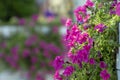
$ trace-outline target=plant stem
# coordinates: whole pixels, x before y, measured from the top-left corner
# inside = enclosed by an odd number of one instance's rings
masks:
[[[93,77],[95,72],[97,69],[97,64],[93,72],[92,73],[91,78],[90,76],[89,80],[92,80]]]

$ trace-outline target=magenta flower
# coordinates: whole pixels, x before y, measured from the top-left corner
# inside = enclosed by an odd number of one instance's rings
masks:
[[[16,46],[12,48],[11,51],[12,54],[17,54],[19,49],[19,48],[20,47]]]
[[[64,71],[63,74],[64,76],[68,76],[72,75],[75,70],[73,66],[67,66]]]
[[[100,64],[100,68],[106,68],[107,66],[107,64],[103,61],[101,61]]]
[[[69,59],[73,62],[71,63],[78,63],[79,62],[79,58],[77,57],[80,57],[76,54],[74,54],[70,52],[68,54]]]
[[[100,73],[100,77],[104,80],[108,80],[110,78],[110,74],[106,71],[108,70],[102,70]]]
[[[105,25],[100,23],[100,24],[97,25],[93,28],[99,32],[103,32],[106,28],[106,26]]]
[[[93,7],[94,5],[94,4],[91,0],[87,0],[85,6],[89,7]]]
[[[25,25],[26,21],[24,18],[23,18],[19,19],[19,20],[18,24],[21,25]]]
[[[64,63],[64,61],[62,57],[61,56],[57,56],[54,61],[53,64],[54,68],[57,70],[62,68]]]
[[[48,50],[55,53],[56,54],[60,53],[60,49],[54,44],[53,43],[46,45],[48,46]]]
[[[78,38],[78,42],[81,44],[87,41],[87,40],[89,36],[87,32],[83,32],[85,33],[80,34]]]
[[[70,27],[72,24],[72,19],[67,19],[66,24],[67,27]]]
[[[32,14],[32,19],[33,21],[37,21],[39,16],[35,14],[33,16]]]
[[[90,14],[88,14],[84,17],[83,22],[87,22],[90,18]]]
[[[38,72],[35,77],[35,80],[45,80],[44,76],[45,77],[44,75],[43,77],[44,73],[42,73]],[[30,80],[29,78],[28,80]]]
[[[89,51],[85,50],[86,49],[82,49],[80,50],[79,50],[77,54],[78,54],[78,58],[81,58],[79,60],[83,62],[88,62],[89,58]]]
[[[56,71],[54,75],[54,80],[63,80],[60,74],[59,75],[59,71]]]
[[[119,2],[116,7],[116,13],[119,17],[120,15],[120,2]]]
[[[84,48],[83,49],[87,52],[89,52],[91,48],[91,45],[86,45],[82,47]]]
[[[85,25],[83,26],[84,30],[86,30],[91,26]]]
[[[76,14],[77,21],[81,24],[83,23],[83,16],[79,14]]]
[[[36,35],[32,35],[29,37],[28,38],[25,42],[26,47],[27,46],[32,46],[35,42],[36,44],[36,42],[38,38]]]
[[[31,60],[31,61],[34,65],[38,60],[37,57],[32,57]]]
[[[78,23],[79,21],[79,24],[83,24],[82,23],[87,21],[89,18],[89,16],[87,14],[87,10],[85,6],[80,6],[74,10],[74,13],[77,20]]]
[[[89,63],[92,65],[94,65],[96,62],[94,58],[90,58]]]
[[[44,41],[40,41],[39,44],[40,48],[44,49],[45,48],[46,48],[47,43]]]
[[[116,14],[116,11],[111,9],[110,11],[110,15],[115,14]]]
[[[63,26],[64,25],[66,24],[66,20],[68,20],[64,17],[63,16],[60,20]]]
[[[85,6],[81,6],[77,7],[74,11],[75,16],[76,16],[80,13],[86,14],[87,11]]]
[[[89,45],[93,45],[94,39],[92,38],[90,38],[88,39]]]
[[[28,49],[24,49],[23,52],[23,57],[28,57],[30,55],[30,51]]]
[[[67,32],[66,39],[65,39],[67,42],[67,46],[69,47],[73,47],[74,45],[74,44],[79,36],[79,35],[81,32],[76,24],[74,24],[71,29],[72,30],[67,30]]]

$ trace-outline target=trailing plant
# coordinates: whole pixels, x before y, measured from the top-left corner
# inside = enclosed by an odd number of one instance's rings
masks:
[[[118,25],[117,25],[120,20],[120,1],[118,4],[116,0],[112,1],[105,2],[100,0],[96,0],[92,1],[91,0],[87,0],[85,4],[86,5],[80,6],[74,10],[74,14],[76,19],[76,21],[71,20],[73,19],[68,19],[66,22],[67,29],[67,33],[65,37],[66,45],[69,49],[68,53],[67,54],[64,58],[60,56],[57,56],[54,61],[54,65],[53,66],[55,67],[56,71],[54,75],[54,79],[57,80],[110,80],[117,80],[116,67],[116,56],[118,45]]]

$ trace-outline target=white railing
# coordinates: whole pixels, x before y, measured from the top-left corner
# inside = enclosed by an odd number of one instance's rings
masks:
[[[118,80],[120,80],[120,48],[119,46],[118,51],[116,62],[116,66],[117,72]],[[120,43],[120,22],[119,25],[119,29],[118,27],[119,35],[119,45]]]

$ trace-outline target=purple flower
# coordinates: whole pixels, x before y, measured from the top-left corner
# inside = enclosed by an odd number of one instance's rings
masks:
[[[38,15],[34,14],[33,16],[32,14],[32,19],[33,21],[37,21],[38,19]]]
[[[117,0],[113,0],[113,2],[111,6],[112,8],[116,6],[117,2]]]
[[[75,25],[74,24],[70,30],[67,30],[67,32],[66,39],[64,39],[68,42],[67,45],[69,47],[73,47],[75,42],[79,36],[79,35],[81,32],[76,24]]]
[[[94,4],[91,0],[87,0],[85,6],[89,7],[93,7],[94,5]]]
[[[84,14],[85,12],[85,15],[87,11],[85,6],[81,6],[77,7],[74,11],[75,16],[77,17],[77,16],[80,12]]]
[[[120,2],[119,2],[116,7],[116,13],[119,17],[120,15]]]
[[[45,48],[46,48],[47,43],[44,41],[40,41],[39,44],[40,48],[44,49]]]
[[[85,33],[80,34],[78,38],[78,42],[81,44],[87,41],[87,40],[89,36],[87,32],[83,32]]]
[[[23,52],[23,57],[28,57],[30,55],[30,51],[28,49],[24,49]]]
[[[18,24],[21,25],[25,25],[26,21],[24,18],[23,18],[19,19],[19,20]]]
[[[17,54],[19,49],[19,48],[20,47],[16,46],[12,48],[11,51],[12,54]]]
[[[87,22],[90,17],[90,14],[86,14],[86,15],[83,20],[85,22]]]
[[[79,50],[77,54],[78,54],[78,58],[81,58],[79,60],[83,62],[88,62],[89,58],[89,51],[85,50],[87,49],[82,49],[80,50]]]
[[[54,68],[57,70],[62,68],[64,63],[64,61],[62,57],[61,56],[57,56],[54,61],[53,64]]]
[[[77,57],[80,57],[76,54],[74,54],[70,52],[68,53],[68,57],[72,62],[73,63],[78,63],[80,60],[81,59]]]
[[[91,45],[86,45],[84,46],[83,47],[86,52],[89,52],[91,48]]]
[[[74,10],[74,13],[77,20],[78,23],[79,21],[79,24],[83,24],[85,22],[89,19],[89,15],[87,15],[87,10],[85,6],[80,6]]]
[[[72,75],[75,70],[73,66],[70,66],[66,67],[63,73],[64,76],[68,76]]]
[[[110,74],[106,71],[108,70],[102,70],[100,73],[100,77],[104,80],[108,80],[110,78]]]
[[[94,58],[90,58],[89,63],[92,65],[94,65],[96,62]]]
[[[106,68],[107,66],[107,65],[104,61],[100,61],[100,68]]]
[[[63,17],[60,19],[63,26],[64,25],[66,24],[66,20],[68,20],[64,17]]]
[[[72,24],[72,19],[67,19],[66,24],[67,27],[70,27]]]
[[[83,24],[83,16],[79,14],[76,14],[76,18],[79,23],[82,24]]]
[[[28,46],[32,46],[37,40],[38,39],[36,35],[32,35],[29,37],[28,38],[25,42],[25,45]]]
[[[45,80],[41,74],[39,73],[38,72],[35,78],[37,78],[34,80]]]
[[[85,24],[83,27],[85,31],[86,30],[89,28],[90,28],[90,26]]]
[[[37,62],[38,61],[37,57],[33,57],[32,56],[31,61],[33,64]]]
[[[48,44],[48,50],[55,53],[56,54],[60,52],[60,50],[55,44],[51,43],[52,44]]]
[[[93,45],[94,39],[92,38],[90,38],[88,39],[89,45]]]
[[[110,10],[110,15],[115,14],[116,14],[116,11],[114,10]]]
[[[93,28],[99,32],[103,32],[106,28],[106,26],[105,25],[100,23],[100,24],[97,25]]]
[[[63,80],[60,74],[59,75],[59,71],[56,71],[54,75],[54,80]]]

